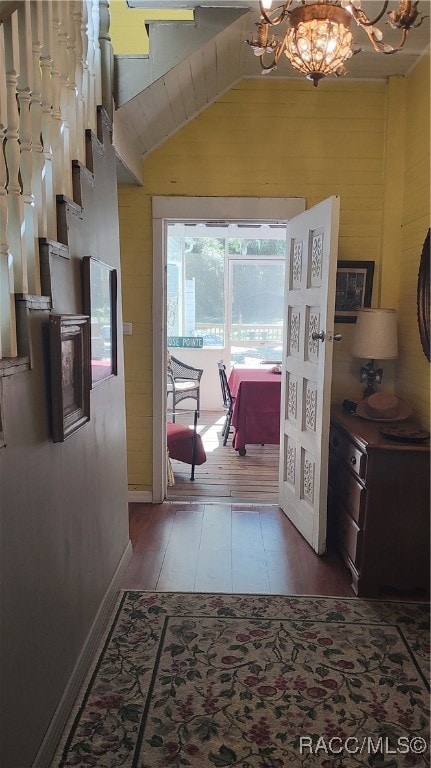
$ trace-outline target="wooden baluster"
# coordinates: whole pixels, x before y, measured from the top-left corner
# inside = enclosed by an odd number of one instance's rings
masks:
[[[46,199],[43,147],[41,139],[42,127],[42,92],[41,69],[42,27],[42,5],[41,0],[32,0],[31,5],[32,56],[32,63],[33,83],[30,106],[31,129],[32,135],[32,191],[35,203],[35,209],[37,220],[37,233],[39,237],[47,237]]]
[[[64,166],[62,130],[62,118],[60,104],[60,92],[61,88],[60,71],[60,58],[59,37],[60,31],[59,0],[54,0],[52,5],[53,38],[52,57],[51,76],[52,112],[51,145],[54,175],[54,194],[65,194],[63,178]]]
[[[60,75],[60,106],[62,125],[63,170],[63,186],[62,191],[67,197],[72,198],[72,182],[70,152],[70,135],[69,116],[70,112],[69,97],[68,62],[67,48],[68,34],[68,3],[60,2],[59,5],[59,53]]]
[[[73,4],[73,20],[75,28],[76,51],[75,66],[75,80],[77,91],[77,135],[76,139],[77,145],[77,158],[80,162],[85,163],[85,109],[83,91],[84,72],[83,51],[83,46],[81,28],[83,13],[83,6],[82,1],[76,0]]]
[[[109,0],[100,0],[100,25],[99,40],[101,55],[101,76],[102,94],[101,103],[111,120],[113,116],[113,93],[114,71],[114,64],[113,49],[109,33],[110,23]]]
[[[68,33],[66,49],[67,53],[68,81],[68,118],[70,142],[70,162],[78,157],[77,144],[77,89],[75,80],[76,70],[76,42],[74,16],[74,2],[64,4]]]
[[[90,78],[88,62],[88,51],[89,47],[88,40],[88,7],[87,0],[83,0],[82,3],[81,30],[82,54],[83,76],[83,83],[82,90],[84,109],[84,130],[89,127],[89,119],[88,115],[89,111],[90,82]],[[84,147],[85,145],[85,135],[84,137]]]
[[[7,107],[6,82],[5,69],[1,66],[0,71],[0,358],[17,356],[15,319],[14,280],[11,254],[9,252],[7,232],[8,214],[7,187],[7,172],[4,153],[4,147],[6,139]],[[0,61],[5,62],[4,27],[0,24]]]
[[[42,17],[43,21],[42,28],[43,36],[40,63],[42,86],[42,139],[44,162],[44,176],[46,219],[46,236],[55,241],[57,233],[53,162],[51,141],[54,124],[54,120],[52,116],[52,88],[51,73],[52,67],[53,33],[52,0],[43,0],[42,5]]]
[[[24,223],[23,201],[19,176],[20,156],[19,133],[19,118],[17,96],[18,62],[19,57],[17,12],[14,12],[4,23],[5,60],[6,66],[7,118],[5,156],[8,177],[7,188],[8,213],[7,230],[7,237],[13,262],[14,280],[14,290],[19,293],[28,293],[27,266],[24,255],[23,239]]]
[[[30,1],[23,0],[18,7],[18,36],[19,42],[20,70],[17,82],[17,93],[19,112],[20,170],[22,185],[22,194],[24,205],[24,256],[27,266],[27,292],[36,295],[40,295],[40,284],[39,251],[37,245],[37,231],[36,216],[32,186],[33,165],[32,140],[32,126],[30,112],[30,108],[32,89],[32,43]]]
[[[97,106],[95,92],[95,75],[94,68],[95,58],[94,35],[94,29],[93,24],[94,20],[92,10],[93,0],[87,0],[87,26],[88,44],[87,57],[89,77],[89,87],[87,107],[87,123],[89,128],[96,134],[96,108]]]
[[[94,63],[93,67],[95,80],[94,103],[95,115],[96,113],[97,106],[102,104],[101,66],[101,53],[99,41],[100,16],[99,11],[99,0],[93,0],[92,4],[93,26]]]

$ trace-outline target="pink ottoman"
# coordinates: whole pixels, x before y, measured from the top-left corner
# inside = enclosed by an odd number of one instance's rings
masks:
[[[194,475],[195,465],[200,465],[206,462],[206,454],[203,445],[201,436],[193,429],[187,426],[176,423],[167,422],[167,444],[170,458],[189,464],[191,464],[191,475],[190,479],[194,481]]]

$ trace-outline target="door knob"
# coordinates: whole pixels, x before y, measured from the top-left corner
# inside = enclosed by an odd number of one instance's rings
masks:
[[[311,335],[312,340],[315,341],[319,340],[324,341],[325,339],[325,333],[323,330],[319,332],[313,332]]]
[[[323,330],[319,332],[313,332],[311,335],[312,340],[315,341],[319,340],[324,341],[325,339],[325,333]],[[342,335],[341,333],[333,334],[329,333],[328,335],[328,339],[334,341],[341,341],[342,339]]]

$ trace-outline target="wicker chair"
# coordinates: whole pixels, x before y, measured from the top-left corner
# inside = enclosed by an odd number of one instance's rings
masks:
[[[196,409],[199,414],[200,408],[200,381],[203,373],[203,369],[197,368],[184,363],[168,353],[167,364],[167,393],[172,395],[172,410],[174,414],[180,401],[190,398],[196,401]],[[175,422],[175,415],[173,419]]]

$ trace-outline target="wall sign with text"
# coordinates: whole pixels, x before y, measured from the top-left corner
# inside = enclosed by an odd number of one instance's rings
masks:
[[[197,337],[175,336],[167,336],[167,347],[184,348],[203,348],[203,337]]]

